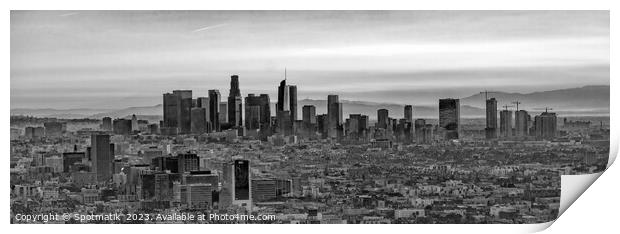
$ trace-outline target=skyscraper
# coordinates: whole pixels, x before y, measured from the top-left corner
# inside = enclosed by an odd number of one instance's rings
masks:
[[[411,105],[405,105],[404,108],[404,117],[409,123],[413,123],[413,110]]]
[[[205,131],[207,132],[211,132],[210,109],[211,110],[210,106],[210,102],[208,97],[199,97],[197,98],[196,99],[196,107],[203,108],[205,109]]]
[[[341,130],[342,124],[342,112],[343,110],[342,105],[339,101],[339,95],[328,95],[327,109],[328,124],[327,133],[328,137],[333,138],[338,137],[338,132],[340,128]]]
[[[508,110],[502,110],[500,113],[500,134],[502,138],[508,138],[512,137],[512,111]]]
[[[555,113],[545,111],[539,115],[535,116],[534,127],[535,135],[537,139],[541,139],[550,140],[554,138],[556,133],[557,127],[557,117]]]
[[[304,124],[309,125],[316,124],[316,107],[312,105],[304,105],[302,108],[302,119],[304,123]]]
[[[161,126],[162,130],[165,131],[164,128],[175,129],[170,131],[174,132],[178,132],[178,122],[179,124],[178,115],[178,108],[180,108],[180,97],[173,93],[164,93],[163,96],[163,126]]]
[[[377,112],[377,120],[378,118],[377,127],[379,128],[386,129],[388,128],[389,120],[388,122],[389,117],[389,113],[387,109],[378,109]]]
[[[286,84],[286,79],[281,81],[278,90],[278,101],[276,105],[276,117],[278,124],[277,129],[281,134],[289,135],[293,133],[293,123],[296,118],[297,104],[297,91],[296,86],[290,86]]]
[[[250,162],[247,160],[235,160],[232,162],[228,162],[224,163],[223,170],[222,192],[220,198],[223,207],[227,207],[229,205],[235,205],[243,207],[247,210],[251,210],[252,203],[251,199],[252,195],[251,181],[250,166]]]
[[[529,129],[528,122],[529,116],[526,110],[519,110],[515,112],[515,136],[519,137],[523,137],[528,135],[528,127]]]
[[[210,106],[209,115],[209,121],[211,124],[211,130],[216,132],[221,130],[220,126],[219,115],[220,100],[221,96],[220,95],[219,90],[210,90],[208,91],[209,97],[209,108]]]
[[[495,98],[491,98],[486,100],[486,123],[485,134],[487,139],[492,139],[497,138],[497,101]]]
[[[286,80],[282,80],[278,88],[278,98],[276,106],[276,112],[281,111],[286,111],[290,110],[290,103],[289,88],[286,84]]]
[[[238,75],[231,76],[230,89],[228,99],[228,122],[232,127],[238,127],[243,125],[242,110],[243,107],[241,93],[239,87],[239,79]]]
[[[245,99],[245,125],[248,130],[259,129],[267,129],[270,125],[270,118],[271,114],[270,109],[270,100],[268,94],[261,94],[259,97],[254,94],[249,94]]]
[[[206,132],[207,130],[207,126],[206,128],[207,123],[206,118],[206,108],[199,107],[195,107],[191,109],[191,133],[196,134],[201,134]]]
[[[178,96],[180,100],[179,101],[180,105],[177,106],[177,114],[179,133],[185,134],[186,133],[190,133],[191,129],[191,118],[192,96],[192,90],[173,90],[173,94]]]
[[[228,103],[226,102],[220,102],[219,107],[219,118],[220,126],[221,130],[224,130],[230,127],[231,126],[228,122]]]
[[[113,146],[110,142],[110,136],[106,135],[93,134],[91,137],[90,155],[92,162],[92,171],[96,174],[96,178],[98,182],[103,182],[112,179],[112,163],[114,159],[113,150]]]
[[[298,115],[297,104],[297,86],[293,85],[289,86],[289,106],[291,118],[291,122],[293,122],[296,120],[297,120]]]
[[[439,125],[445,133],[444,139],[448,140],[457,139],[459,138],[460,122],[460,108],[459,99],[447,98],[449,99],[439,99]]]

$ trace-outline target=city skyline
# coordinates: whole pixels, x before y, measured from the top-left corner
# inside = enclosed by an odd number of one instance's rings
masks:
[[[299,99],[324,97],[330,93],[337,93],[346,100],[381,101],[396,103],[432,103],[439,97],[460,97],[486,89],[498,89],[508,92],[528,92],[593,85],[609,85],[609,16],[607,11],[590,11],[568,12],[561,11],[459,12],[417,12],[412,13],[348,11],[342,12],[250,12],[246,11],[168,12],[133,11],[123,12],[91,11],[82,12],[48,11],[12,11],[11,20],[11,107],[16,108],[77,108],[91,106],[115,108],[153,104],[152,98],[169,89],[190,89],[197,93],[205,93],[211,89],[220,89],[226,97],[227,77],[235,73],[244,78],[243,93],[265,93],[275,98],[276,91],[271,84],[284,78],[284,68],[288,68],[288,80],[300,87]],[[330,90],[325,90],[323,84],[329,84]]]

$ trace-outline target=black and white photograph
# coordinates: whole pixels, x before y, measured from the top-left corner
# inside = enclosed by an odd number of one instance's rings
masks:
[[[610,163],[610,125],[610,10],[10,10],[10,18],[10,224],[506,224],[538,224],[552,222],[560,215],[563,176],[603,173]]]

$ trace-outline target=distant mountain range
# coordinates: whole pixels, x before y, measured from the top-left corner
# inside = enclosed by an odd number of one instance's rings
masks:
[[[545,107],[553,108],[553,111],[561,115],[575,115],[579,116],[592,115],[609,115],[610,91],[610,86],[584,86],[586,87],[537,92],[523,94],[519,93],[489,92],[488,97],[498,99],[498,109],[503,109],[503,105],[515,105],[511,102],[520,101],[519,109],[525,109],[534,114],[543,111]],[[153,121],[161,119],[163,105],[159,104],[154,106],[132,107],[121,109],[90,109],[86,108],[61,110],[55,109],[11,109],[11,115],[25,115],[41,117],[72,118],[92,118],[99,119],[104,117],[123,118],[135,114],[141,118]],[[350,114],[358,113],[368,115],[375,120],[377,111],[382,108],[387,109],[393,118],[402,118],[404,105],[389,103],[381,103],[361,101],[341,100],[343,104],[343,114],[345,118]],[[460,99],[462,117],[484,117],[484,92]],[[438,106],[419,106],[413,105],[414,118],[438,118]],[[326,113],[326,100],[303,99],[298,101],[298,115],[300,119],[303,105],[315,105],[318,114]],[[272,115],[274,115],[275,104],[271,103]],[[508,107],[514,111],[516,107]]]

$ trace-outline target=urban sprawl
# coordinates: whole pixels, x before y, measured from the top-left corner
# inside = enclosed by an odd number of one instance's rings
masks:
[[[266,94],[241,96],[238,75],[232,75],[228,100],[222,100],[219,90],[209,90],[205,97],[193,97],[192,90],[177,90],[163,94],[163,120],[154,122],[135,115],[126,118],[76,119],[11,116],[11,223],[326,223],[366,224],[385,223],[537,223],[555,220],[559,208],[561,175],[590,173],[605,170],[609,151],[609,127],[593,118],[559,117],[549,109],[539,111],[534,115],[519,108],[520,101],[513,100],[498,111],[498,102],[491,92],[485,93],[486,119],[461,119],[459,99],[445,98],[438,101],[438,120],[415,118],[414,107],[406,105],[400,119],[392,118],[386,109],[378,109],[376,117],[354,113],[343,119],[343,106],[338,95],[328,95],[326,114],[318,114],[315,106],[304,105],[298,117],[297,87],[281,80],[273,117],[270,97]],[[212,216],[268,217],[257,219],[185,219],[173,217],[199,217]]]

